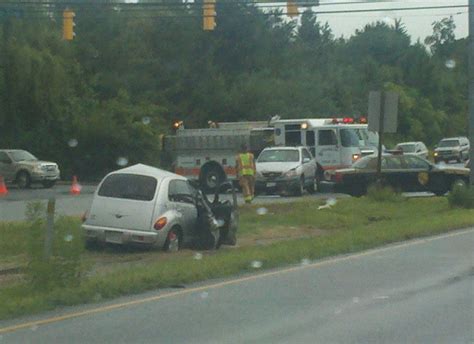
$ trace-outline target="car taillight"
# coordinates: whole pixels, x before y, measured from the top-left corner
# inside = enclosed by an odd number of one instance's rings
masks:
[[[165,217],[161,217],[155,222],[154,226],[153,226],[155,230],[161,230],[167,223],[167,218]]]
[[[361,155],[359,154],[353,154],[352,157],[352,161],[354,162],[359,159],[360,159]]]

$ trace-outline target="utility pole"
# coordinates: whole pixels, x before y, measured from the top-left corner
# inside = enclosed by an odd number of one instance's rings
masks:
[[[377,169],[377,180],[380,186],[382,183],[382,175],[381,171],[382,163],[383,139],[384,132],[385,128],[384,129],[385,111],[385,93],[384,86],[382,86],[382,89],[380,93],[381,94],[380,99],[380,115],[378,133],[379,137],[378,146]]]
[[[469,61],[468,65],[469,85],[469,98],[469,129],[470,151],[469,153],[471,170],[470,168],[470,186],[474,186],[474,166],[472,159],[474,159],[474,12],[474,0],[469,0],[469,28],[468,51]]]

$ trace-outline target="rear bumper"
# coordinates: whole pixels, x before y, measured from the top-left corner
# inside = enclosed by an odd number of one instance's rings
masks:
[[[161,230],[156,232],[148,231],[143,231],[123,229],[104,227],[88,225],[83,223],[82,227],[84,231],[86,240],[89,241],[94,241],[104,243],[123,244],[121,245],[134,244],[152,245],[157,247],[161,247],[164,245],[166,238],[166,231]]]

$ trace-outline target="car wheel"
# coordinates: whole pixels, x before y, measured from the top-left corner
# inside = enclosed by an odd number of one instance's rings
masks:
[[[463,189],[467,187],[467,185],[466,181],[460,178],[456,178],[458,179],[455,179],[453,183],[452,182],[451,191],[452,191],[456,188],[461,188]]]
[[[180,250],[181,248],[181,243],[182,239],[181,234],[178,228],[177,229],[176,227],[171,229],[168,233],[167,238],[164,245],[164,251],[169,252],[176,252]]]
[[[26,172],[25,171],[21,171],[17,176],[16,181],[16,183],[20,189],[25,189],[30,187],[31,183],[31,179],[30,175]]]
[[[315,193],[318,189],[317,177],[315,176],[312,181],[310,185],[308,186],[307,191],[311,194]]]
[[[301,196],[303,194],[304,190],[304,177],[303,175],[300,179],[298,184],[295,190],[294,195],[297,196]]]
[[[42,184],[44,188],[52,188],[55,184],[57,182],[53,181],[43,181]]]

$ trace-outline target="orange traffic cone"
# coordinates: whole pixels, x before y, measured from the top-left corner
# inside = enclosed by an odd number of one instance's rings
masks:
[[[3,197],[7,195],[8,194],[8,190],[5,184],[3,176],[0,176],[0,197]]]
[[[75,195],[79,195],[81,191],[81,187],[77,180],[77,177],[75,176],[73,176],[72,184],[70,190],[70,194]]]

